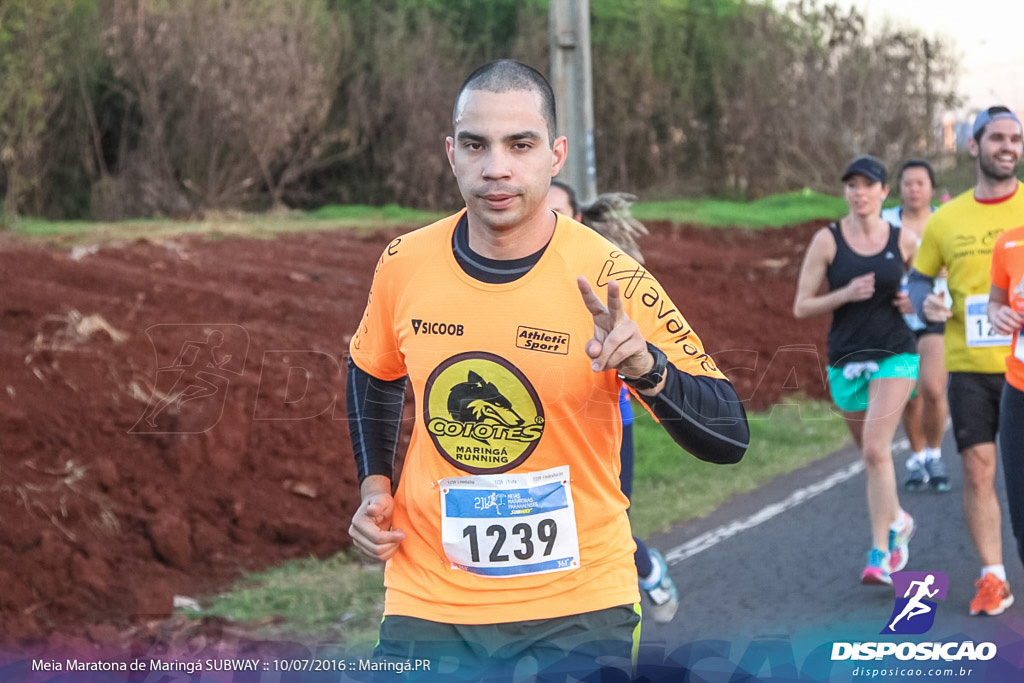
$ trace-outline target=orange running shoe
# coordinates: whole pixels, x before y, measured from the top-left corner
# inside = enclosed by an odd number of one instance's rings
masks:
[[[970,604],[970,615],[978,615],[982,614],[992,616],[999,615],[1014,603],[1014,599],[1007,582],[1001,580],[991,573],[986,573],[983,577],[975,582],[978,592]]]

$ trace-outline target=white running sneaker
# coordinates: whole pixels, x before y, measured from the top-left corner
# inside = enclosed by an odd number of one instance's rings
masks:
[[[900,514],[903,521],[903,528],[898,532],[890,527],[889,534],[889,548],[890,572],[901,571],[906,565],[909,558],[909,542],[916,530],[916,525],[913,518],[905,511],[901,509]]]
[[[656,623],[663,624],[671,622],[677,611],[679,602],[677,589],[668,572],[667,562],[658,550],[651,548],[649,554],[652,562],[660,568],[660,580],[656,583],[648,584],[641,580],[639,585],[647,595],[652,604],[650,612]]]

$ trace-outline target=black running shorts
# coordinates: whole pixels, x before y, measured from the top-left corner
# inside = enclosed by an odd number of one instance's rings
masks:
[[[406,616],[390,615],[382,619],[379,640],[373,654],[375,670],[384,674],[380,679],[394,681],[393,673],[404,673],[409,681],[474,681],[516,673],[523,680],[547,679],[570,680],[596,674],[610,680],[629,680],[634,668],[639,639],[640,605],[626,605],[558,618],[478,625],[445,624]]]
[[[959,452],[976,445],[984,443],[995,443],[998,426],[999,404],[1005,379],[1003,374],[985,373],[949,372],[948,396],[949,408],[956,445]]]

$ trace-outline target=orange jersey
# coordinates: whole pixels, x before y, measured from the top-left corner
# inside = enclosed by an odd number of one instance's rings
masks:
[[[993,252],[991,268],[991,278],[992,284],[1007,291],[1010,306],[1017,312],[1024,312],[1024,226],[1003,232],[996,241]],[[1006,358],[1006,375],[1007,383],[1024,392],[1024,343],[1018,330],[1013,335],[1010,354]]]
[[[454,259],[451,239],[462,212],[392,241],[379,261],[364,316],[349,346],[354,363],[368,374],[388,381],[408,375],[417,405],[415,425],[395,498],[394,526],[408,535],[385,568],[385,615],[405,615],[446,623],[480,624],[560,617],[639,601],[626,499],[619,483],[621,427],[618,396],[621,384],[614,371],[595,373],[583,348],[595,329],[575,281],[584,274],[602,299],[612,278],[620,283],[625,313],[637,323],[646,339],[663,349],[677,368],[691,374],[723,378],[678,309],[648,272],[590,229],[561,215],[541,260],[524,276],[508,284],[486,284],[469,277]]]

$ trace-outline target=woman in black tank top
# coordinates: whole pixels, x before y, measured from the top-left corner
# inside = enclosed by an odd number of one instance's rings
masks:
[[[880,217],[881,205],[888,192],[886,170],[879,160],[869,156],[854,158],[842,177],[849,213],[839,221],[816,232],[806,252],[799,276],[793,311],[796,318],[832,314],[832,322],[828,337],[829,388],[861,453],[866,469],[868,507],[872,544],[862,576],[862,583],[891,585],[890,573],[904,568],[908,555],[907,541],[914,530],[913,520],[900,506],[891,445],[905,405],[914,388],[917,372],[916,341],[896,305],[901,278],[917,247],[914,236],[890,225]]]

